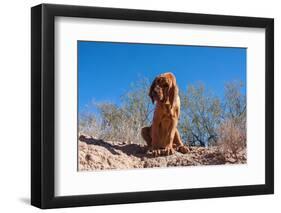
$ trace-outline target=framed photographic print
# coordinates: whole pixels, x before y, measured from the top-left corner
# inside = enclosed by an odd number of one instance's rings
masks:
[[[245,17],[139,10],[119,9],[95,7],[42,4],[31,8],[31,83],[32,94],[31,187],[31,204],[41,208],[52,208],[190,199],[267,194],[272,194],[274,189],[274,21],[270,18]]]

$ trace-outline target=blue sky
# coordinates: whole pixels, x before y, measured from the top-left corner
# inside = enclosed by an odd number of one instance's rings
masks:
[[[207,47],[197,46],[189,46],[146,44],[120,43],[106,42],[78,41],[78,88],[79,112],[89,103],[93,100],[100,102],[106,101],[120,104],[120,96],[124,94],[129,88],[131,83],[137,81],[141,77],[146,77],[151,81],[159,74],[169,71],[174,73],[177,79],[178,86],[182,89],[186,89],[188,84],[194,84],[198,82],[202,82],[218,96],[222,96],[225,82],[236,80],[240,80],[246,84],[246,48],[240,48]]]

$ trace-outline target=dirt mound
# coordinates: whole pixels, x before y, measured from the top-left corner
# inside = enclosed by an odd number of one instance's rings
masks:
[[[154,157],[147,152],[144,145],[132,144],[128,144],[120,142],[105,141],[82,135],[79,138],[79,171],[89,171],[111,169],[123,169],[142,168],[163,167],[186,166],[209,165],[231,164],[229,163],[237,164],[246,163],[246,152],[241,152],[236,160],[230,156],[223,155],[217,148],[213,147],[209,148],[199,147],[191,147],[189,153],[185,154],[177,152],[175,154],[168,156]]]

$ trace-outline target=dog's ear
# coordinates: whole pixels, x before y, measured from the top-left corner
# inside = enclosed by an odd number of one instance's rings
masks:
[[[152,94],[152,93],[156,84],[156,79],[158,78],[155,78],[152,83],[150,87],[149,93],[149,97],[151,98],[153,105],[155,101]]]
[[[171,74],[169,77],[170,82],[171,81],[168,94],[169,98],[169,101],[172,109],[176,104],[177,102],[178,92],[178,88],[176,83],[176,79],[175,79],[174,75]]]

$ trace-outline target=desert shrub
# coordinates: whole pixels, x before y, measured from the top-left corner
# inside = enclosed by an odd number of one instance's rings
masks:
[[[206,89],[203,83],[199,83],[195,85],[189,85],[186,91],[180,93],[181,101],[181,115],[179,125],[179,129],[181,133],[183,140],[191,145],[207,146],[217,141],[217,135],[216,130],[221,120],[221,106],[220,99],[212,94],[209,90]]]
[[[78,124],[79,122],[78,128],[79,126],[79,133],[82,134],[90,135],[96,138],[100,137],[101,129],[101,127],[100,123],[97,118],[95,114],[93,113],[82,111],[84,112],[79,113],[79,117]]]
[[[238,81],[225,83],[225,88],[223,96],[218,97],[202,83],[189,84],[186,91],[180,89],[181,109],[180,119],[178,126],[183,142],[193,146],[219,146],[224,152],[233,153],[233,155],[238,152],[241,147],[245,147],[246,141],[246,97],[241,91],[244,85]],[[83,112],[79,113],[79,132],[101,139],[129,143],[144,143],[141,137],[141,128],[145,126],[150,126],[154,108],[148,95],[150,83],[147,79],[144,78],[132,84],[128,91],[121,96],[119,104],[115,104],[108,102],[92,102]]]
[[[233,81],[225,84],[224,98],[222,105],[222,123],[217,131],[219,136],[218,145],[222,152],[226,157],[230,155],[231,158],[237,161],[239,152],[245,151],[246,147],[246,97],[241,91],[243,88],[243,84],[238,81]]]
[[[222,153],[227,157],[229,153],[233,159],[238,160],[238,153],[244,149],[246,148],[246,128],[243,124],[239,123],[238,123],[234,120],[227,120],[219,127],[218,132],[219,136],[218,141],[218,145]]]
[[[204,83],[189,84],[186,91],[180,91],[181,105],[181,114],[179,124],[179,129],[184,142],[186,142],[190,145],[203,146],[217,146],[221,132],[219,129],[221,125],[231,120],[242,130],[245,131],[246,125],[246,98],[242,91],[244,85],[239,81],[225,82],[224,94],[220,97],[213,94],[211,90],[205,87]]]
[[[243,83],[239,81],[230,81],[232,82],[228,82],[225,84],[224,93],[224,100],[222,108],[223,108],[223,114],[224,119],[231,119],[236,121],[234,122],[242,122],[242,121],[246,115],[246,97],[241,91],[244,87]]]
[[[101,126],[100,138],[107,140],[118,141],[126,142],[127,143],[131,143],[135,137],[133,129],[134,127],[133,123],[133,119],[124,108],[118,106],[113,104],[108,103],[108,104],[104,103],[102,104],[98,104],[98,108],[102,119]]]
[[[150,125],[153,109],[151,101],[148,96],[149,82],[147,79],[141,79],[141,80],[131,85],[130,90],[120,97],[121,102],[119,105],[111,103],[98,102],[100,103],[93,102],[88,106],[86,111],[92,111],[96,113],[92,114],[79,114],[79,131],[96,137],[97,138],[106,140],[117,141],[128,143],[135,143],[139,144],[144,142],[141,137],[141,127]]]

